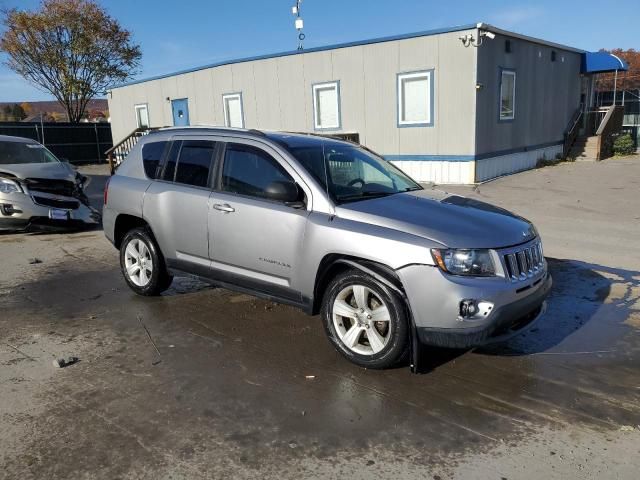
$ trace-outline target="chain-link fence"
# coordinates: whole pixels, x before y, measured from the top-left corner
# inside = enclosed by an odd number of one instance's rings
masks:
[[[0,122],[0,135],[5,135],[29,138],[33,139],[43,144],[59,158],[75,164],[97,163],[106,162],[105,152],[113,146],[111,132],[111,125],[107,123],[82,123],[78,124],[68,123],[11,122]]]

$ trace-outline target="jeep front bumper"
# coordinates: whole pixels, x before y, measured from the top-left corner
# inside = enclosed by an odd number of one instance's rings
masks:
[[[538,274],[525,281],[514,283],[502,277],[464,277],[445,274],[438,267],[425,265],[411,265],[397,271],[405,290],[420,342],[428,345],[451,348],[471,348],[506,339],[533,325],[542,315],[545,309],[545,300],[551,290],[552,280],[545,261],[544,266]],[[472,318],[464,318],[460,313],[460,303],[468,298],[487,306]]]

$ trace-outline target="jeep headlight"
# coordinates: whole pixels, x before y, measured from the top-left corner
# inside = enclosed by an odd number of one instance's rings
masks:
[[[480,276],[496,276],[495,266],[489,249],[432,249],[432,255],[439,268],[445,272],[455,275]]]
[[[19,184],[15,181],[5,178],[0,177],[0,193],[6,193],[4,194],[13,193],[22,193],[22,189]]]

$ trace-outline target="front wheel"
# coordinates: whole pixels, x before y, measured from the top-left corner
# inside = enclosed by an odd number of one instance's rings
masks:
[[[135,293],[145,296],[155,296],[168,289],[172,282],[173,278],[167,271],[162,255],[148,228],[137,228],[128,232],[123,240],[120,250],[120,262],[123,275],[128,285]]]
[[[340,274],[330,282],[323,300],[321,312],[326,333],[337,350],[350,361],[362,367],[374,369],[390,368],[405,358],[409,350],[409,333],[406,309],[403,300],[369,275],[354,270]]]

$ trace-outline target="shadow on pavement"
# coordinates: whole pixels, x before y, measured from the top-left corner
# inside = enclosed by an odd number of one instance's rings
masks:
[[[558,259],[548,258],[549,267],[554,283],[548,302],[548,309],[544,317],[531,328],[503,343],[477,348],[472,351],[477,354],[495,356],[522,356],[538,354],[559,354],[571,352],[549,352],[590,323],[588,334],[576,336],[571,346],[571,351],[578,354],[597,353],[605,353],[612,349],[620,336],[622,330],[629,328],[626,324],[633,313],[633,304],[640,301],[640,272],[608,267],[575,260]],[[470,351],[438,348],[422,346],[420,356],[420,373],[428,373]]]
[[[633,312],[632,305],[639,300],[638,293],[640,286],[640,273],[635,271],[613,268],[577,260],[555,259],[548,259],[550,272],[555,282],[548,301],[548,309],[544,317],[532,328],[502,344],[477,349],[476,352],[487,355],[522,355],[541,354],[552,350],[571,337],[571,351],[583,354],[591,352],[604,352],[614,347],[622,329],[629,328],[625,324]],[[588,333],[577,332],[583,329],[588,329]]]

